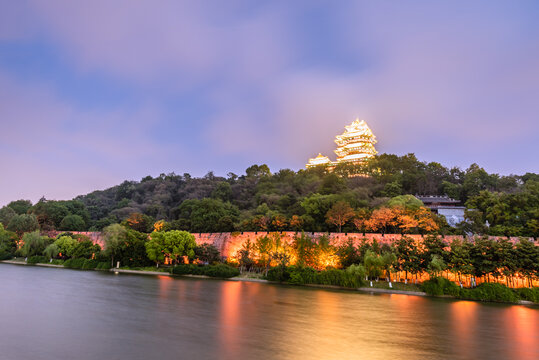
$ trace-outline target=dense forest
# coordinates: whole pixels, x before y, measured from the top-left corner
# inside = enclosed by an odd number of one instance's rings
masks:
[[[242,175],[230,173],[225,177],[220,177],[211,172],[200,178],[172,173],[154,177],[148,176],[138,181],[126,181],[119,185],[64,201],[47,200],[43,198],[35,204],[25,200],[14,201],[0,209],[0,221],[6,229],[20,234],[37,229],[45,230],[98,231],[111,224],[123,223],[138,231],[151,232],[155,226],[194,232],[254,231],[258,230],[355,231],[408,232],[506,235],[539,237],[539,175],[534,173],[505,176],[490,174],[475,163],[465,170],[445,167],[438,163],[423,163],[412,154],[401,156],[382,153],[363,166],[340,165],[332,173],[320,168],[295,171],[286,168],[272,174],[267,165],[253,165]],[[447,195],[458,200],[467,207],[466,220],[456,228],[450,228],[444,219],[429,213],[413,195]]]

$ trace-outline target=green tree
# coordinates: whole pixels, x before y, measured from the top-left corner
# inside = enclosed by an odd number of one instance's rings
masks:
[[[241,270],[245,269],[246,270],[250,270],[251,268],[254,264],[253,256],[254,246],[251,242],[250,239],[246,239],[248,240],[242,244],[242,248],[238,251],[237,256],[238,260]]]
[[[53,244],[49,244],[44,250],[42,254],[50,259],[52,259],[58,257],[59,253],[59,251],[58,247],[55,243],[51,243]]]
[[[148,234],[139,232],[128,228],[125,237],[120,246],[116,258],[125,266],[151,266],[153,262],[147,257],[146,244],[148,240]]]
[[[16,216],[17,214],[11,207],[5,206],[0,209],[0,222],[4,227],[8,227],[10,222],[12,218]]]
[[[470,250],[470,254],[471,262],[473,266],[473,275],[480,278],[487,275],[487,282],[491,281],[489,275],[497,270],[496,268],[495,253],[496,251],[495,246],[496,246],[495,242],[489,239],[485,235],[485,237],[476,238],[474,243]]]
[[[228,232],[234,230],[234,223],[237,219],[239,213],[236,207],[228,203],[224,203],[222,200],[207,198],[200,200],[188,200],[183,202],[178,209],[179,219],[185,223],[185,227],[194,232]]]
[[[49,230],[58,229],[62,220],[65,216],[69,215],[69,211],[67,207],[61,202],[57,201],[49,200],[42,198],[39,202],[34,205],[29,211],[36,216],[40,227],[43,230]]]
[[[458,275],[459,282],[462,282],[461,275],[471,275],[473,271],[472,261],[470,255],[470,250],[473,245],[469,242],[465,242],[458,238],[452,240],[450,246],[451,250],[449,253],[449,264],[450,269]]]
[[[338,202],[338,197],[334,195],[323,195],[316,193],[304,198],[301,202],[301,206],[305,212],[305,215],[313,219],[313,224],[316,228],[312,229],[318,231],[325,230],[328,228],[323,226],[326,219],[325,217],[328,211],[330,210],[334,203]]]
[[[7,229],[14,232],[21,238],[25,232],[31,232],[37,230],[39,226],[37,219],[35,215],[27,214],[22,214],[16,216],[12,218]]]
[[[315,245],[310,237],[303,232],[302,231],[300,235],[296,234],[293,239],[291,246],[293,252],[296,258],[296,265],[301,267],[306,266],[314,266],[315,262],[313,258],[313,249]]]
[[[150,235],[150,239],[146,244],[148,258],[153,261],[158,265],[159,263],[164,261],[165,257],[169,257],[174,262],[178,262],[180,258],[186,257],[190,260],[194,258],[195,254],[194,250],[196,246],[196,244],[194,236],[188,232],[184,231],[173,230],[166,232],[154,232]]]
[[[416,211],[420,209],[424,205],[423,202],[412,195],[400,195],[390,199],[387,203],[387,206],[393,208],[402,208],[406,210]]]
[[[195,257],[201,261],[208,264],[219,262],[221,258],[219,250],[212,244],[204,243],[195,247]]]
[[[418,249],[413,239],[409,237],[403,236],[396,243],[396,253],[398,260],[398,267],[399,271],[404,271],[406,279],[408,279],[408,273],[417,274],[420,268],[420,254]]]
[[[265,164],[261,164],[263,165],[253,165],[246,169],[246,173],[247,177],[255,177],[253,178],[267,177],[271,176],[271,173],[269,167]]]
[[[113,224],[106,227],[103,231],[103,235],[105,246],[105,254],[111,257],[111,266],[114,267],[114,258],[119,255],[121,251],[126,240],[127,234],[127,229],[119,224]]]
[[[6,206],[14,210],[18,215],[27,214],[30,209],[32,206],[32,204],[30,200],[18,200],[10,202],[10,203]]]
[[[10,231],[6,231],[0,222],[0,260],[4,260],[13,257],[17,248],[17,244],[18,238],[16,234]]]
[[[88,259],[92,258],[100,253],[101,247],[97,244],[93,244],[92,240],[86,240],[77,242],[72,252],[72,258],[84,258]]]
[[[438,277],[440,273],[442,273],[447,267],[446,263],[444,261],[440,255],[434,254],[431,259],[429,263],[427,268],[427,272],[430,274],[431,278]]]
[[[60,236],[59,238],[54,241],[54,243],[58,251],[58,254],[65,258],[69,258],[73,256],[73,252],[78,243],[77,240],[76,240],[69,236]]]
[[[271,254],[273,249],[273,245],[272,240],[269,236],[265,235],[266,236],[261,236],[256,239],[254,246],[258,253],[261,262],[265,269],[265,276],[267,276],[270,264],[271,258]]]
[[[213,190],[211,196],[216,199],[220,200],[224,202],[228,202],[232,200],[232,188],[229,182],[224,181],[219,183],[218,183],[217,187]]]
[[[367,275],[370,279],[379,278],[382,273],[384,267],[384,263],[382,257],[371,250],[368,250],[365,255],[363,262]]]
[[[530,242],[529,240],[522,238],[516,245],[516,253],[518,261],[518,271],[525,276],[528,280],[528,286],[531,288],[533,285],[533,277],[539,273],[539,247]]]
[[[346,242],[337,248],[337,253],[339,257],[340,262],[344,269],[354,264],[359,264],[362,262],[362,258],[358,248],[355,245],[353,240],[349,238]]]
[[[23,241],[23,245],[20,249],[20,254],[25,257],[29,257],[39,255],[41,255],[50,242],[50,239],[47,237],[39,235],[39,231],[35,231],[33,232],[29,232],[24,234],[22,239]]]
[[[385,272],[389,282],[390,280],[391,282],[391,273],[397,263],[397,258],[394,252],[392,251],[386,251],[381,255],[382,266]]]
[[[66,215],[62,220],[59,225],[59,229],[61,230],[68,231],[82,231],[86,230],[86,225],[83,218],[81,216],[77,215]]]

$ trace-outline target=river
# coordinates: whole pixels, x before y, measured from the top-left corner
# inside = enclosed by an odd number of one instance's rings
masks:
[[[375,295],[244,282],[116,274],[110,273],[0,264],[0,359],[83,359],[414,359],[539,359],[539,310],[523,306],[448,300],[401,295]]]

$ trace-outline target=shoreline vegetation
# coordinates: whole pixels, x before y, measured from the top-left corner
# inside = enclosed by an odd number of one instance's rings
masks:
[[[99,263],[95,260],[81,259],[87,261],[75,262],[40,262],[38,258],[26,262],[23,258],[13,260],[2,260],[0,263],[16,265],[38,266],[42,267],[105,271],[124,274],[179,277],[265,283],[292,286],[300,286],[330,290],[356,291],[364,293],[385,294],[395,294],[475,301],[537,306],[539,302],[539,288],[528,288],[512,289],[497,283],[488,283],[482,284],[475,288],[460,288],[452,282],[442,277],[433,278],[420,284],[380,281],[352,280],[344,270],[331,269],[320,272],[320,279],[310,278],[305,273],[312,275],[316,273],[313,269],[292,266],[285,268],[272,268],[267,276],[255,276],[249,273],[240,274],[238,269],[225,264],[211,265],[202,265],[184,264],[166,268],[145,267],[125,268],[112,268],[109,264]],[[299,280],[299,273],[308,278]]]

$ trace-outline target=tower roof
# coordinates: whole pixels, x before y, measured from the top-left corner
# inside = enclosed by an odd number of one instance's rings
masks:
[[[313,158],[310,158],[308,164],[306,164],[306,167],[312,167],[320,165],[327,165],[331,163],[331,161],[328,157],[323,155],[320,152],[317,157]]]
[[[340,163],[363,164],[369,159],[375,156],[377,152],[374,145],[378,141],[365,121],[358,118],[349,125],[345,126],[346,131],[340,135],[336,135],[335,142],[338,146],[335,152],[337,155],[337,160],[333,162],[326,156],[319,154],[316,158],[311,158],[306,166],[307,168],[322,165],[328,166],[329,169]]]
[[[345,126],[346,131],[343,134],[336,136],[336,141],[339,146],[341,146],[341,143],[348,140],[352,138],[357,138],[361,137],[362,138],[367,139],[373,144],[377,143],[376,138],[369,127],[365,121],[358,118],[349,125]]]

